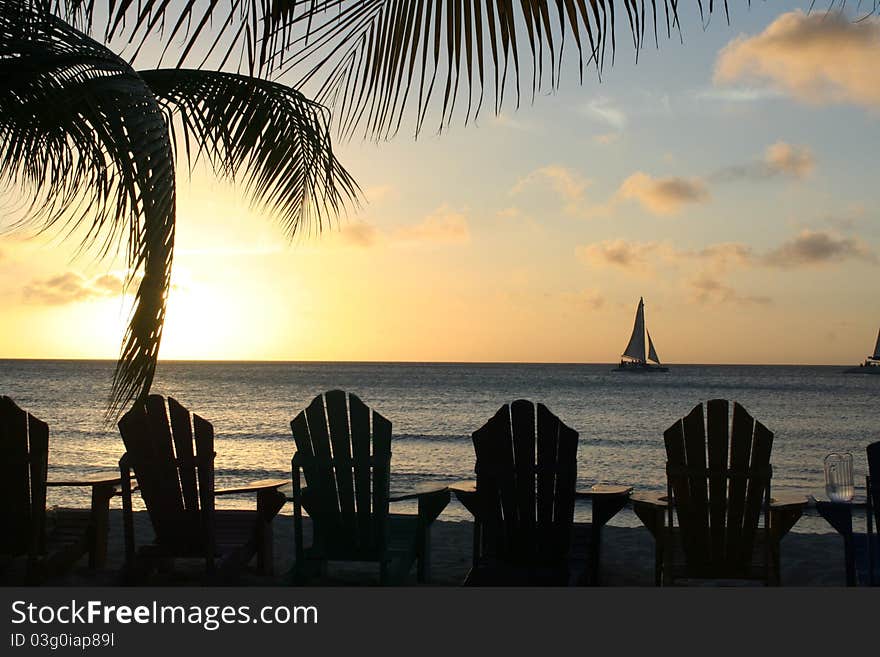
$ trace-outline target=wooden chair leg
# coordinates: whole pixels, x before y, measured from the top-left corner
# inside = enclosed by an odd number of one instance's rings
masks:
[[[88,542],[89,548],[89,569],[103,568],[106,563],[109,520],[109,503],[115,492],[115,486],[99,485],[92,486],[91,507]]]
[[[419,532],[417,550],[417,581],[420,583],[427,583],[430,578],[431,561],[430,546],[430,538],[431,526],[422,527],[422,531]]]

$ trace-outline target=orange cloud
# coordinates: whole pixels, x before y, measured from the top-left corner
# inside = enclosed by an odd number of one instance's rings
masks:
[[[877,74],[877,62],[880,58],[880,19],[871,17],[854,23],[838,12],[819,12],[807,15],[800,10],[781,15],[759,35],[751,37],[742,36],[729,43],[720,53],[716,63],[714,81],[719,85],[759,81],[768,83],[775,89],[802,101],[814,104],[849,103],[880,110],[880,78]]]
[[[379,237],[378,231],[374,225],[364,221],[359,221],[342,226],[340,233],[340,238],[343,243],[347,245],[365,248],[375,245]]]
[[[821,231],[804,230],[794,238],[782,244],[765,255],[763,259],[766,264],[777,267],[790,268],[805,266],[819,266],[854,259],[874,263],[878,260],[876,254],[872,252],[866,244],[857,238],[839,237],[833,234]]]
[[[648,269],[652,257],[659,251],[668,252],[669,248],[656,242],[632,242],[621,239],[614,239],[577,247],[576,252],[578,258],[583,262],[591,266],[611,266],[632,271],[638,271]]]
[[[404,241],[434,242],[456,244],[462,244],[470,242],[470,231],[467,218],[464,214],[454,211],[444,204],[420,223],[399,229],[395,234],[396,239]]]
[[[803,178],[811,174],[815,167],[815,159],[810,148],[803,146],[796,146],[780,141],[767,148],[765,155],[764,162],[771,172],[776,172],[796,178]]]
[[[111,296],[121,294],[125,282],[120,278],[111,274],[106,274],[90,280],[75,272],[67,272],[47,279],[33,281],[24,287],[22,292],[24,300],[29,303],[47,305],[62,305],[91,299]]]
[[[705,202],[709,197],[708,189],[703,181],[698,178],[668,177],[664,178],[655,178],[643,172],[636,172],[627,178],[621,185],[617,193],[620,198],[637,200],[645,209],[652,213],[660,215],[668,215],[677,214],[685,204]]]
[[[773,302],[768,296],[741,294],[732,287],[715,277],[704,272],[691,279],[689,283],[692,293],[692,297],[695,302],[701,304],[719,304],[732,303],[742,305],[759,304],[766,305]]]

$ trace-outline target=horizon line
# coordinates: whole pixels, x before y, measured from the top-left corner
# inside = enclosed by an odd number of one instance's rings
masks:
[[[159,359],[158,363],[184,363],[188,364],[201,363],[272,364],[377,364],[400,365],[578,365],[611,366],[616,365],[618,361],[599,362],[569,361],[460,361],[425,360],[333,360],[311,359],[288,360],[282,359]],[[662,365],[673,366],[710,366],[755,367],[765,366],[784,367],[853,367],[858,365],[839,363],[802,363],[782,362],[758,363],[724,362],[710,363],[667,361]],[[80,362],[101,362],[116,363],[118,358],[82,358],[72,357],[62,358],[10,357],[0,356],[0,361],[47,361]]]

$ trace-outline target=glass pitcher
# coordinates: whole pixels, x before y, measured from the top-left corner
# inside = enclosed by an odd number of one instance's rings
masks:
[[[853,458],[852,453],[832,453],[825,456],[824,463],[826,493],[829,499],[834,502],[848,502],[852,500],[854,495],[854,485]]]

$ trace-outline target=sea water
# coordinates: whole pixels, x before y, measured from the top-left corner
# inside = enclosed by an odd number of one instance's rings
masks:
[[[586,488],[595,483],[617,483],[652,492],[665,491],[665,457],[662,432],[701,401],[720,397],[737,401],[775,433],[772,458],[774,493],[821,493],[824,488],[823,456],[831,452],[853,452],[856,487],[864,486],[866,444],[880,438],[876,412],[880,377],[845,376],[842,367],[673,365],[667,374],[638,375],[614,373],[608,364],[517,364],[161,362],[152,391],[171,396],[213,423],[216,435],[217,487],[270,477],[289,477],[293,443],[288,422],[319,393],[337,387],[354,393],[393,423],[392,490],[404,492],[422,484],[474,479],[474,457],[470,436],[504,403],[521,398],[540,401],[580,434],[578,457],[578,487]],[[50,425],[50,479],[116,469],[123,447],[117,429],[103,417],[114,365],[111,361],[0,360],[0,391]],[[49,504],[88,505],[87,490],[55,488],[49,490]],[[467,510],[453,502],[442,515],[446,519],[470,519]],[[246,498],[222,498],[223,505],[248,506],[253,502]],[[632,515],[624,513],[614,521],[619,524],[639,524]],[[589,513],[589,507],[578,507],[578,517]]]

